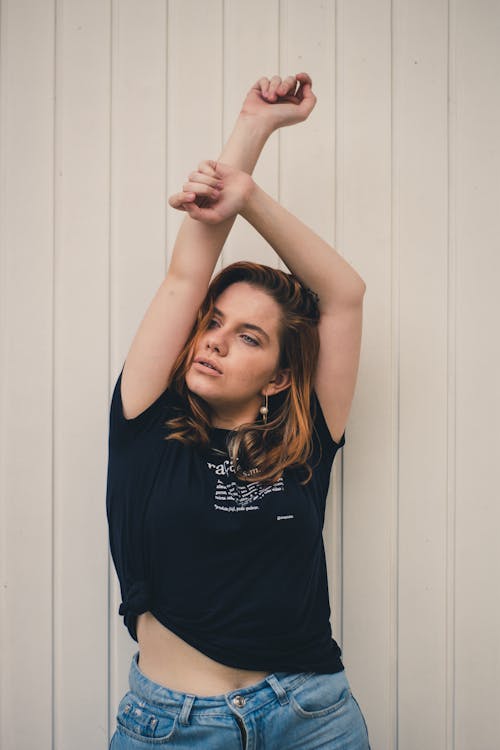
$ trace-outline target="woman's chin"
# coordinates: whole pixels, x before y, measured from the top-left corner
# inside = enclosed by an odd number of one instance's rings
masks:
[[[186,384],[188,391],[205,401],[210,405],[214,401],[214,397],[213,388],[208,387],[211,384],[200,383],[197,377],[193,378],[186,377]]]

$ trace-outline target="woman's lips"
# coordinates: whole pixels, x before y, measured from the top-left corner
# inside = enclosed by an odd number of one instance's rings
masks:
[[[222,374],[221,373],[209,366],[204,364],[201,362],[194,362],[193,365],[200,371],[213,376],[219,376]]]

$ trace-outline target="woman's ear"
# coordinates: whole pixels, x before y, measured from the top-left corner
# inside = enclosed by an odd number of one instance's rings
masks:
[[[288,368],[282,369],[277,372],[273,380],[271,380],[267,386],[263,389],[262,394],[270,396],[274,395],[289,387],[291,383],[291,370]]]

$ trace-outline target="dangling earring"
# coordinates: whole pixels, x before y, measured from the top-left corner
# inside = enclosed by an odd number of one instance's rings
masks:
[[[267,424],[268,406],[268,396],[266,392],[265,397],[265,405],[261,406],[259,410],[262,416],[263,422],[265,424]]]

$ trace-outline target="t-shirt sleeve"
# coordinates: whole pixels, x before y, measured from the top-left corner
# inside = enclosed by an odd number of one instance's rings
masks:
[[[338,450],[344,446],[345,442],[345,429],[338,443],[333,439],[330,432],[319,400],[315,391],[313,390],[311,400],[311,412],[313,420],[313,445],[312,462],[311,466],[313,470],[318,471],[326,477],[329,477],[334,459]]]
[[[123,370],[123,365],[114,387],[111,400],[109,415],[109,441],[116,446],[124,446],[133,441],[137,436],[158,424],[160,420],[168,418],[167,410],[176,400],[169,387],[152,403],[142,412],[134,418],[128,419],[124,416],[121,394],[121,385]]]

